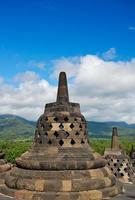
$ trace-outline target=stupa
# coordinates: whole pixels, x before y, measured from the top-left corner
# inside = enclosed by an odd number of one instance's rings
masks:
[[[126,152],[121,149],[119,142],[118,132],[117,127],[114,127],[112,130],[112,136],[111,147],[110,149],[106,149],[104,153],[104,157],[106,158],[108,162],[108,166],[116,177],[122,182],[125,183],[134,182],[135,178],[135,176],[133,168],[129,157],[126,153]]]
[[[11,164],[7,163],[4,159],[5,154],[1,149],[0,151],[0,184],[4,183],[4,180],[7,170],[8,172],[11,168]]]
[[[16,199],[29,200],[100,200],[110,196],[114,196],[121,192],[122,186],[117,181],[115,177],[111,172],[106,165],[106,160],[92,150],[89,143],[86,120],[80,111],[80,105],[77,103],[71,103],[69,99],[66,75],[65,72],[61,72],[59,76],[59,83],[57,97],[57,102],[46,104],[44,112],[38,120],[35,135],[35,143],[32,149],[24,154],[19,158],[16,159],[16,167],[13,168],[10,174],[6,178],[5,183],[6,185],[0,187],[1,192],[12,196]]]
[[[135,172],[135,150],[132,144],[132,148],[130,153],[130,157],[132,165],[134,169]]]

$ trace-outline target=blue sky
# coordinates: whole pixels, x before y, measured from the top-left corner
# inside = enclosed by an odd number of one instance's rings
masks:
[[[81,105],[82,112],[88,120],[105,121],[125,121],[131,123],[135,123],[135,33],[135,0],[18,0],[0,0],[0,92],[1,96],[0,101],[0,114],[16,114],[35,121],[43,111],[45,103],[55,101],[56,97],[57,83],[57,79],[59,71],[66,71],[69,79],[70,97],[72,101],[79,102]]]
[[[64,56],[66,57],[71,56],[77,56],[89,54],[101,54],[111,48],[116,48],[118,55],[117,59],[122,60],[129,60],[135,56],[135,29],[134,31],[135,23],[135,0],[54,0],[1,0],[0,3],[0,74],[6,78],[13,76],[16,72],[22,72],[29,69],[26,63],[30,60],[42,61],[47,63],[51,60],[57,59]],[[33,69],[36,70],[41,74],[42,74],[39,69]],[[43,73],[46,77],[47,71]],[[47,68],[51,67],[48,63]]]

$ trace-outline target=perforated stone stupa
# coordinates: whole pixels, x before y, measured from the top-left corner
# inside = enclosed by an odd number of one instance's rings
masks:
[[[118,131],[116,127],[114,127],[112,131],[112,137],[111,148],[105,150],[104,155],[108,162],[108,166],[113,173],[121,182],[125,183],[134,182],[135,178],[134,170],[130,161],[130,159],[128,155],[126,155],[125,151],[123,151],[120,147],[118,133]]]
[[[16,166],[6,178],[6,186],[1,187],[2,192],[13,196],[17,199],[34,200],[100,200],[110,196],[116,196],[121,190],[121,185],[118,185],[115,177],[106,166],[106,160],[96,153],[90,148],[87,129],[87,124],[85,118],[81,113],[79,104],[69,102],[66,74],[61,71],[59,78],[59,83],[57,97],[57,102],[46,104],[44,114],[38,119],[35,135],[35,143],[33,147],[30,151],[23,154],[20,158],[16,159]]]
[[[132,144],[132,148],[130,153],[130,157],[132,165],[134,169],[134,173],[135,171],[135,150]]]

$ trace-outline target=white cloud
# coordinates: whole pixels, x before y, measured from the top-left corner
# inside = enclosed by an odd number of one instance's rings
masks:
[[[30,62],[29,60],[27,64],[29,68],[30,67],[36,67],[43,70],[45,69],[45,64],[46,66],[45,62],[39,62],[34,60],[30,60]]]
[[[135,26],[131,26],[130,25],[129,30],[134,31],[135,31]]]
[[[25,117],[25,118],[34,120],[38,118],[40,114],[42,114],[44,110],[44,106],[46,102],[54,101],[54,96],[56,96],[56,89],[55,87],[50,85],[46,80],[40,78],[36,73],[28,71],[24,72],[26,73],[19,74],[14,77],[14,80],[19,81],[16,86],[13,84],[11,85],[4,83],[0,85],[0,91],[1,95],[0,102],[0,108],[1,106],[0,113],[2,114],[7,113],[19,115]]]
[[[122,61],[106,61],[94,55],[88,55],[84,56],[69,58],[62,58],[54,62],[53,75],[53,79],[57,75],[59,71],[66,71],[70,80],[70,77],[72,80],[69,85],[69,92],[71,101],[75,102],[79,102],[81,105],[81,109],[87,119],[92,120],[104,121],[108,120],[119,121],[126,121],[130,123],[135,123],[135,59],[126,62]],[[0,81],[0,91],[1,95],[0,102],[0,114],[11,113],[19,115],[27,118],[36,120],[43,112],[45,103],[56,101],[56,93],[57,87],[52,85],[46,80],[42,79],[39,75],[32,71],[28,71],[19,75],[18,73],[14,79],[16,82],[12,84],[6,84],[4,80]]]
[[[88,119],[93,120],[98,120],[102,121],[109,120],[114,120],[118,121],[125,120],[129,122],[135,123],[135,92],[134,94],[135,88],[135,59],[130,60],[132,61],[124,62],[120,61],[116,62],[112,61],[105,61],[97,56],[91,55],[85,55],[87,56],[78,57],[78,67],[73,81],[70,87],[70,94],[72,101],[76,101],[81,103],[81,107],[83,112]],[[69,66],[70,72],[70,76],[72,76],[72,70]],[[56,69],[58,71],[58,65]],[[70,65],[71,67],[71,62]]]
[[[34,82],[39,81],[40,78],[39,75],[34,72],[30,71],[26,71],[25,73],[21,73],[17,74],[14,78],[14,81],[21,82]]]
[[[51,63],[53,63],[54,69],[53,74],[52,72],[51,77],[53,77],[57,78],[59,74],[61,71],[65,71],[67,74],[68,78],[74,77],[75,76],[77,71],[78,71],[79,65],[79,61],[78,57],[68,57],[68,59],[64,57],[61,58],[57,60],[55,60]]]
[[[1,85],[4,81],[3,77],[0,77],[0,83]]]
[[[116,58],[117,56],[116,49],[114,48],[110,48],[109,50],[104,53],[103,54],[102,56],[104,60],[112,60]]]

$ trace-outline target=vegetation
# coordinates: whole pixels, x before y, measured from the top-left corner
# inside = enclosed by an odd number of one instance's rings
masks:
[[[4,140],[2,141],[1,139],[0,144],[0,150],[4,150],[3,151],[5,154],[5,158],[8,162],[15,163],[15,158],[19,157],[20,155],[21,157],[21,154],[27,151],[31,148],[32,144],[32,141],[28,140],[24,140],[20,141],[21,140],[12,141],[8,140]]]
[[[103,155],[105,148],[110,148],[111,142],[111,140],[97,139],[99,140],[95,139],[90,139],[90,144],[91,146],[94,150],[102,155]],[[135,140],[131,140],[126,138],[124,139],[125,138],[121,139],[120,140],[120,144],[122,149],[125,150],[128,155],[129,155],[130,151],[131,151],[132,145],[135,146]]]
[[[31,148],[33,142],[30,140],[12,140],[14,141],[6,140],[1,140],[0,143],[0,149],[1,149],[6,153],[5,158],[8,162],[15,163],[15,158],[21,156],[21,154],[27,151]],[[94,150],[102,155],[103,155],[105,148],[109,148],[110,146],[110,140],[105,140],[101,139],[101,140],[94,139],[90,139],[90,144]],[[135,141],[127,140],[122,139],[121,141],[121,145],[124,150],[129,154],[130,151],[133,144],[135,147]]]

